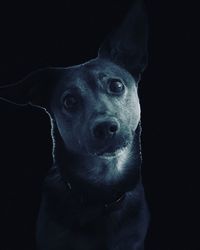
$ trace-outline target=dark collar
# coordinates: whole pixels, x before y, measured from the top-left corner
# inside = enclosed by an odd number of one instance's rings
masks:
[[[113,202],[107,203],[104,205],[104,208],[105,212],[111,212],[120,208],[126,196],[126,193],[123,194],[115,200]]]
[[[122,193],[124,194],[120,194],[116,199],[115,197],[115,200],[103,203],[102,205],[102,203],[96,204],[97,203],[93,204],[90,203],[91,206],[96,205],[101,206],[103,208],[103,212],[108,213],[109,213],[120,208],[126,196],[126,193]],[[73,194],[72,187],[70,183],[69,182],[65,182],[66,186],[66,189],[67,187],[69,194],[70,192],[72,196]],[[89,205],[82,201],[85,200],[82,196],[79,197],[80,203],[80,204]]]

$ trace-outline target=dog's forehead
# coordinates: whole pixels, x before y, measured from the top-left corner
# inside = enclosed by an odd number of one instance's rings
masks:
[[[88,63],[82,65],[82,70],[85,71],[85,69],[88,73],[89,74],[98,77],[108,76],[109,77],[119,77],[123,78],[128,76],[126,75],[129,75],[127,71],[116,64],[113,63],[109,61],[100,59],[96,59],[96,60],[89,61]]]
[[[109,61],[97,59],[95,59],[85,63],[63,69],[60,75],[59,80],[59,85],[61,85],[63,89],[68,88],[73,88],[75,87],[83,89],[89,86],[90,87],[92,88],[98,85],[103,79],[108,78],[118,78],[122,79],[126,81],[133,81],[131,74],[129,74],[126,70],[115,64]]]

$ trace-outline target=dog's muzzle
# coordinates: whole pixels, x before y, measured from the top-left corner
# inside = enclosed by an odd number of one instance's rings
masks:
[[[95,122],[94,123],[91,129],[91,132],[94,139],[98,141],[103,141],[108,139],[112,137],[117,134],[120,130],[120,123],[116,120],[118,119],[112,118],[108,118],[103,120],[98,120]]]
[[[90,127],[90,134],[88,142],[87,152],[94,156],[97,156],[101,158],[106,158],[106,159],[120,156],[123,152],[127,150],[132,141],[132,136],[128,128],[127,129],[123,126],[121,124],[116,117],[104,117],[100,116],[96,118],[96,119],[92,121],[92,125]]]

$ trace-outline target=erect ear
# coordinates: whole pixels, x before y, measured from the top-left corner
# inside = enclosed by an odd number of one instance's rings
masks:
[[[43,68],[45,69],[40,69],[33,72],[19,82],[12,84],[0,86],[0,99],[3,99],[9,102],[19,105],[25,105],[30,104],[41,107],[46,107],[48,100],[48,98],[53,82],[55,82],[58,69],[54,68]]]
[[[128,70],[131,74],[137,77],[143,72],[147,64],[147,41],[148,31],[147,18],[144,5],[143,0],[135,0],[127,16],[119,28],[112,33],[110,35],[104,42],[102,46],[100,47],[98,56],[101,58],[108,59],[121,66]]]

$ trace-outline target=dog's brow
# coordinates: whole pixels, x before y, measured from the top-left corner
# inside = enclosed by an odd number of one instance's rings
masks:
[[[95,73],[94,75],[94,73],[90,71],[85,71],[87,72],[84,72],[83,76],[83,80],[84,82],[90,89],[95,90],[97,87],[97,77]],[[83,87],[82,85],[81,87]]]
[[[84,91],[82,87],[80,86],[69,85],[69,87],[68,85],[65,91],[65,92],[69,92],[78,93],[76,94],[81,93]]]
[[[100,72],[98,75],[98,79],[102,80],[103,78],[107,76],[107,74],[105,73]]]

